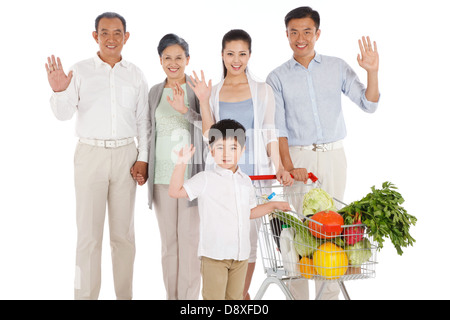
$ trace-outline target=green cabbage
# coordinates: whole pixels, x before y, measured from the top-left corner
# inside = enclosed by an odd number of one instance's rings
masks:
[[[330,210],[333,211],[337,211],[332,197],[326,192],[320,188],[313,188],[307,193],[305,195],[303,199],[303,215],[308,216],[313,215],[318,212]]]
[[[296,250],[299,255],[308,257],[312,255],[316,250],[323,242],[323,241],[313,236],[310,232],[308,226],[308,219],[303,222],[292,215],[278,210],[277,210],[272,213],[284,223],[289,225],[295,229],[294,243],[293,243]]]
[[[309,230],[308,225],[308,220],[306,220],[301,228],[296,229],[296,233],[294,237],[294,246],[298,254],[303,257],[308,257],[313,255],[313,254],[322,243],[323,241],[313,236]]]
[[[349,261],[350,265],[360,265],[366,262],[371,258],[372,254],[371,249],[371,245],[370,241],[366,238],[362,238],[364,239],[360,241],[353,245],[349,246],[345,246],[345,251],[347,254]]]

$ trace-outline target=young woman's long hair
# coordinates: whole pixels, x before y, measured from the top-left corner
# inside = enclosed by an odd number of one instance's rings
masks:
[[[245,31],[241,29],[233,29],[228,32],[223,36],[222,43],[222,54],[224,50],[227,42],[241,40],[247,43],[249,48],[249,53],[251,53],[251,46],[252,40],[249,34]],[[223,77],[225,78],[227,74],[227,70],[223,61],[222,60],[223,66]]]

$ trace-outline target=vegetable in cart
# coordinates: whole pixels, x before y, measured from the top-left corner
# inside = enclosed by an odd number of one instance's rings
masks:
[[[328,210],[315,213],[311,218],[309,222],[309,227],[312,233],[316,238],[327,239],[335,238],[337,236],[342,232],[342,225],[344,224],[344,220],[342,216],[334,211]],[[320,222],[316,223],[315,221]]]
[[[273,214],[284,223],[288,224],[295,229],[294,246],[298,254],[303,257],[312,257],[313,254],[322,243],[320,239],[315,238],[311,233],[308,226],[308,219],[303,222],[292,215],[281,211],[276,210]]]
[[[412,215],[408,214],[406,209],[401,205],[405,202],[402,196],[397,190],[397,186],[389,182],[384,182],[381,189],[375,189],[375,185],[371,187],[372,192],[367,194],[363,199],[354,202],[338,211],[344,218],[344,223],[350,225],[359,221],[367,227],[367,232],[378,244],[378,250],[382,249],[385,238],[389,238],[396,249],[399,255],[404,254],[402,248],[413,245],[415,239],[409,234],[410,226],[416,224],[417,218]]]
[[[349,263],[347,255],[345,251],[340,247],[330,242],[326,242],[319,247],[315,252],[313,256],[313,260],[315,267],[316,272],[320,275],[328,279],[336,279],[340,277],[345,274],[348,268]]]
[[[344,229],[343,234],[345,241],[348,245],[353,245],[362,240],[364,235],[364,226],[360,225],[362,221],[358,221],[356,225],[349,227]]]
[[[346,254],[347,252],[348,259],[350,264],[354,266],[362,265],[370,259],[372,255],[371,249],[371,245],[370,241],[366,238],[363,238],[362,240],[353,245],[349,245],[344,247]]]
[[[291,203],[297,203],[302,202],[302,210],[298,212],[294,210],[285,212],[276,210],[267,216],[261,217],[262,222],[259,234],[260,246],[263,265],[267,277],[256,294],[255,299],[261,299],[270,283],[278,285],[288,299],[295,299],[285,281],[301,277],[306,280],[313,279],[321,280],[321,285],[315,299],[320,299],[329,282],[337,282],[345,298],[350,299],[343,281],[373,278],[375,274],[376,257],[375,252],[376,246],[372,241],[372,237],[367,233],[368,227],[363,224],[364,220],[350,219],[350,224],[346,224],[342,214],[337,211],[334,200],[344,205],[341,201],[333,198],[315,184],[310,184],[305,188],[284,189],[280,197]],[[259,203],[264,203],[269,200],[267,194],[273,194],[276,187],[256,187],[257,198]],[[282,223],[292,227],[286,237],[281,230]],[[292,250],[292,245],[300,256],[300,261]],[[315,220],[314,215],[318,213],[319,220]],[[335,216],[325,220],[330,213]],[[292,231],[296,232],[292,241]],[[291,268],[295,264],[296,268]]]
[[[320,188],[313,188],[306,193],[303,199],[303,215],[306,217],[313,215],[318,212],[330,210],[333,211],[337,211],[335,204],[332,197],[326,192]]]

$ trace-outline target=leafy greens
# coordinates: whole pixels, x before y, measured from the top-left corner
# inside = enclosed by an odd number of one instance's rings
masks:
[[[389,238],[396,249],[399,255],[404,254],[402,248],[413,245],[415,240],[409,233],[410,226],[416,224],[417,218],[407,213],[407,210],[401,206],[404,202],[402,195],[397,191],[397,187],[393,184],[389,182],[384,182],[381,189],[375,189],[375,185],[371,188],[372,192],[366,195],[363,199],[354,202],[338,211],[342,214],[346,225],[354,224],[359,220],[367,226],[367,232],[378,244],[378,250],[382,249],[385,238]]]

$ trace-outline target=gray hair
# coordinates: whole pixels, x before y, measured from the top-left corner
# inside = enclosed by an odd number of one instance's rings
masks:
[[[116,18],[120,19],[123,25],[124,29],[124,34],[126,31],[126,21],[123,16],[114,12],[105,12],[97,17],[95,20],[95,29],[97,33],[98,31],[98,26],[101,19],[105,18],[112,19]]]
[[[177,34],[170,33],[162,37],[158,45],[157,50],[160,57],[161,57],[164,50],[168,47],[172,45],[177,45],[181,46],[185,53],[186,57],[189,57],[189,46],[187,42],[182,38],[176,35]]]

